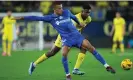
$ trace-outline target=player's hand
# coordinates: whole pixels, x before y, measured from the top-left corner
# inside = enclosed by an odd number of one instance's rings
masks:
[[[80,23],[80,27],[85,27],[85,24],[84,23]]]
[[[109,33],[109,36],[112,36],[112,33]]]
[[[2,35],[4,34],[3,29],[0,31],[1,36]]]
[[[12,20],[23,20],[25,18],[23,17],[14,17],[16,18],[12,18]]]
[[[123,32],[123,36],[125,36],[125,32]]]

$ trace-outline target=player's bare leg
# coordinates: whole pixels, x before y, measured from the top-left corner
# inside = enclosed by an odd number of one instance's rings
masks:
[[[89,41],[85,39],[82,44],[82,48],[84,48],[91,52],[98,61],[102,63],[100,64],[103,64],[107,71],[113,73],[115,73],[115,70],[110,66],[109,66],[103,58],[96,50],[90,43]]]
[[[34,62],[31,62],[29,69],[29,74],[31,75],[35,68],[37,64],[41,64],[39,63],[43,62],[49,58],[53,56],[59,52],[61,48],[58,47],[54,45],[52,49],[48,52],[45,54],[44,54]]]
[[[71,76],[69,71],[68,60],[67,59],[68,53],[70,49],[68,46],[63,46],[62,49],[62,62],[66,75],[66,80],[71,80]]]
[[[86,53],[86,49],[81,48],[80,50],[80,54],[79,52],[78,57],[74,68],[72,72],[73,74],[78,75],[84,75],[86,73],[84,72],[79,70],[80,67],[84,59]]]

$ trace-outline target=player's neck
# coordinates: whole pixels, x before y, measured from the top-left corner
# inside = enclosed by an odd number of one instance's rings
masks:
[[[115,18],[120,19],[122,17],[117,17]]]
[[[10,16],[12,15],[8,15],[8,18],[12,17]]]
[[[57,16],[61,16],[55,12],[53,13]]]

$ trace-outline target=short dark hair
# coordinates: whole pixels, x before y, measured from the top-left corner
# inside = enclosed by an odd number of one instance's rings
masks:
[[[119,11],[117,11],[115,12],[121,14],[121,12]]]
[[[12,10],[11,9],[7,9],[6,12],[12,12]]]
[[[83,9],[87,9],[90,10],[91,8],[91,6],[89,5],[83,5]]]
[[[53,2],[52,6],[53,6],[54,9],[57,5],[61,5],[63,4],[59,1],[55,1],[57,2]]]

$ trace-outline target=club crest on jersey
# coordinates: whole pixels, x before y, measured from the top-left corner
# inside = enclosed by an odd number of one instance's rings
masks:
[[[63,19],[63,16],[60,16],[59,19]]]
[[[68,19],[58,21],[54,22],[58,25],[60,25],[60,23],[63,23],[71,21],[72,20],[68,18]]]
[[[58,21],[56,21],[56,24],[59,25],[61,23]]]

